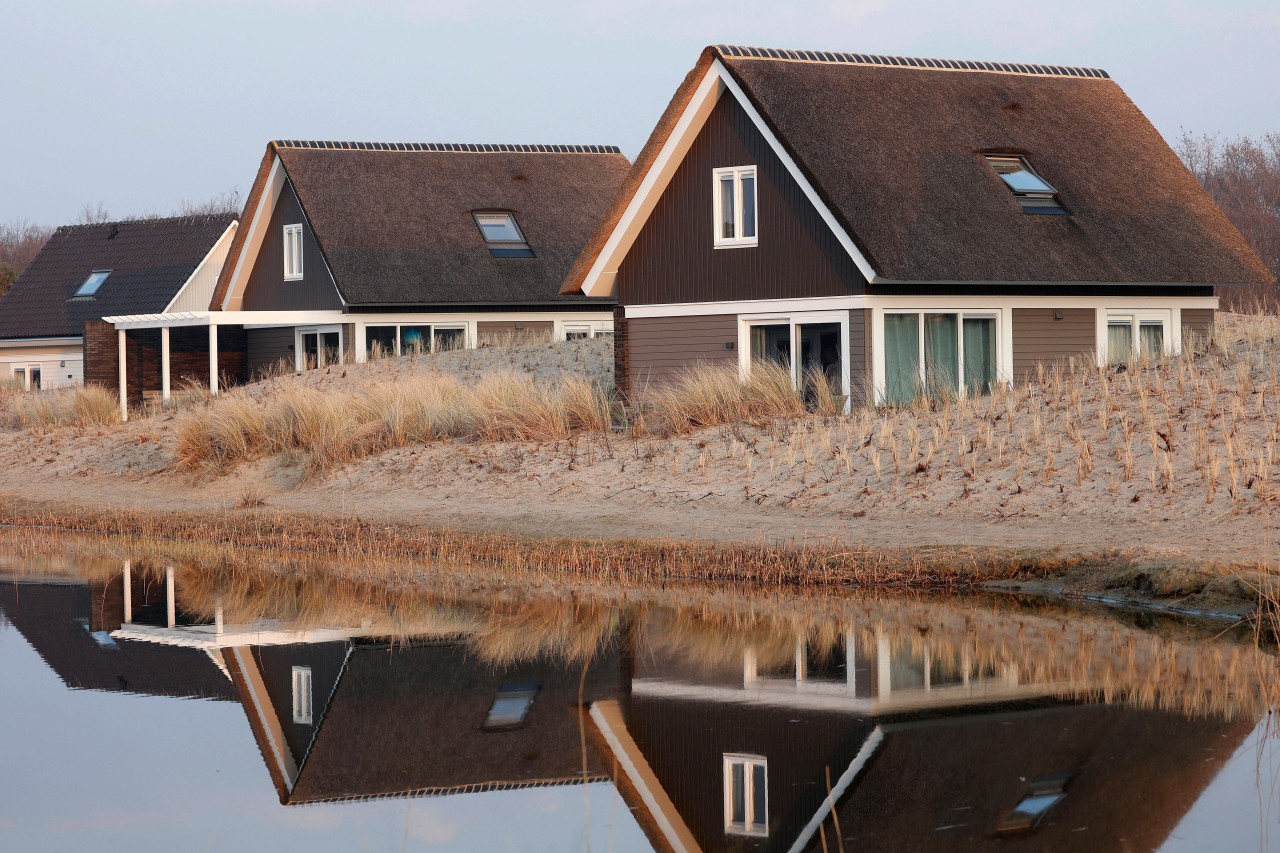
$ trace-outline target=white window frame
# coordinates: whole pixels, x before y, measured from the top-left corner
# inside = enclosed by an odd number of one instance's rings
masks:
[[[1011,365],[1004,364],[1003,330],[1004,312],[998,309],[898,308],[884,309],[879,321],[880,325],[881,358],[888,358],[884,346],[884,315],[916,315],[918,334],[918,376],[922,389],[926,382],[925,339],[923,332],[923,315],[948,314],[957,315],[957,381],[958,395],[962,398],[968,394],[964,380],[964,343],[963,322],[966,317],[978,319],[995,319],[996,350],[995,383],[1007,383],[1006,376],[1011,375]],[[887,392],[887,387],[879,390],[881,397]],[[887,376],[887,360],[883,376]]]
[[[302,233],[303,227],[301,223],[283,225],[284,281],[291,281],[302,280],[304,276],[303,263]]]
[[[314,711],[314,699],[311,667],[295,666],[292,669],[292,700],[293,720],[295,724],[312,724]]]
[[[726,753],[723,757],[724,825],[726,834],[760,837],[767,837],[769,821],[768,812],[768,770],[766,757],[758,755]],[[737,822],[733,820],[733,790],[732,771],[735,766],[743,766],[745,822]],[[757,821],[754,812],[754,769],[757,765],[764,768],[765,786],[765,813],[762,819]],[[756,828],[757,824],[763,825],[763,829]]]
[[[1180,352],[1181,325],[1179,309],[1139,309],[1107,308],[1098,310],[1098,357],[1101,364],[1110,364],[1109,340],[1107,330],[1112,323],[1126,319],[1131,327],[1131,339],[1133,348],[1129,357],[1133,358],[1139,356],[1141,343],[1140,336],[1140,327],[1145,324],[1160,323],[1162,328],[1162,354],[1167,357]]]
[[[758,190],[759,182],[756,165],[718,168],[713,170],[712,186],[713,194],[713,235],[715,248],[737,248],[757,246],[760,227],[760,212],[758,200]],[[734,229],[735,237],[729,238],[722,237],[720,233],[722,202],[720,187],[721,179],[725,176],[732,176],[734,180],[734,194],[735,202]],[[742,237],[744,206],[743,201],[742,178],[747,176],[753,177],[753,207],[755,211],[755,233],[749,237]]]
[[[29,365],[11,364],[11,375],[13,379],[18,379],[21,372],[22,390],[26,391],[30,389],[30,384]]]
[[[567,341],[570,333],[580,333],[585,332],[588,339],[595,337],[596,331],[593,325],[589,324],[565,324],[563,328],[563,339]]]
[[[737,347],[739,355],[740,378],[744,381],[749,377],[752,364],[751,330],[753,326],[786,324],[790,326],[790,344],[792,356],[791,368],[793,385],[798,388],[802,379],[799,372],[800,366],[794,355],[800,351],[800,335],[799,326],[821,324],[839,324],[843,353],[841,368],[841,394],[846,397],[845,413],[851,410],[851,355],[848,351],[850,336],[848,311],[835,312],[792,312],[768,314],[739,315],[739,330]]]
[[[321,335],[335,332],[339,335],[338,358],[336,364],[341,365],[345,363],[345,333],[341,324],[300,327],[295,327],[295,371],[301,372],[306,370],[305,360],[305,353],[303,347],[303,336],[307,334],[314,334]],[[320,369],[332,365],[323,362],[323,348],[318,346],[318,361],[316,369]]]
[[[398,323],[386,322],[371,322],[365,324],[365,329],[372,328],[394,328],[393,352],[396,357],[402,356],[401,337],[401,328],[415,326],[427,326],[431,330],[428,345],[429,352],[437,352],[436,343],[436,337],[437,331],[458,331],[462,333],[464,349],[470,348],[471,337],[468,324],[464,323],[443,323],[439,324],[429,321],[421,322]],[[367,354],[368,344],[366,335],[365,349]]]

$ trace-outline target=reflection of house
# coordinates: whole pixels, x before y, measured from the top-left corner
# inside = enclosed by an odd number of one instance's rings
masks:
[[[210,656],[198,649],[164,646],[114,637],[110,633],[119,625],[118,602],[120,583],[8,580],[0,582],[0,610],[62,681],[70,688],[169,696],[233,700],[236,692]],[[163,606],[163,585],[138,583],[133,594],[142,606]]]
[[[800,644],[793,660],[763,664],[749,646],[739,662],[695,663],[679,654],[638,658],[627,695],[593,705],[594,744],[615,757],[626,778],[619,786],[656,848],[667,850],[811,850],[840,848],[838,837],[851,849],[951,849],[1000,843],[1012,849],[1091,849],[1126,837],[1134,850],[1158,846],[1252,728],[1252,720],[1189,719],[1179,714],[1100,705],[1079,705],[1052,700],[1053,685],[1016,683],[1015,668],[976,667],[963,660],[938,661],[923,647],[893,646],[886,640],[855,650],[851,631],[842,647],[818,657]],[[1151,807],[1134,808],[1130,794],[1137,789]]]

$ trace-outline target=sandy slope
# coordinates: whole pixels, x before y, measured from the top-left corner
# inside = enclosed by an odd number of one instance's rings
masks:
[[[1113,434],[1077,423],[1082,441],[1092,446],[1093,470],[1081,477],[1068,441],[1057,446],[1056,463],[1047,474],[1034,446],[1022,456],[1013,449],[1017,432],[1009,429],[1008,448],[996,439],[984,451],[980,435],[942,440],[922,472],[925,448],[912,457],[906,450],[908,430],[925,436],[932,427],[927,413],[896,415],[890,430],[902,446],[897,466],[884,444],[883,421],[810,419],[784,424],[714,428],[684,439],[593,437],[536,445],[445,442],[393,451],[308,479],[305,456],[280,457],[243,465],[228,475],[205,480],[172,472],[173,415],[147,419],[112,428],[55,431],[45,435],[0,430],[0,500],[6,496],[124,507],[232,511],[247,487],[261,486],[271,507],[311,513],[353,515],[461,528],[558,535],[800,539],[816,535],[875,545],[970,545],[1061,547],[1092,552],[1106,548],[1138,549],[1153,556],[1251,562],[1275,561],[1280,555],[1280,505],[1274,492],[1241,488],[1234,502],[1220,484],[1211,498],[1189,457],[1176,471],[1173,490],[1153,483],[1159,453],[1137,441],[1131,479],[1125,480]],[[501,351],[436,356],[349,368],[345,377],[339,372],[273,380],[306,382],[334,388],[378,374],[445,368],[473,376],[499,363],[549,376],[561,370],[607,375],[607,348],[591,342],[520,353]],[[1263,444],[1277,404],[1263,389],[1256,426]],[[1090,417],[1089,400],[1063,414],[1063,424]],[[1164,411],[1176,413],[1186,403],[1165,389]],[[1245,412],[1241,436],[1253,428]]]

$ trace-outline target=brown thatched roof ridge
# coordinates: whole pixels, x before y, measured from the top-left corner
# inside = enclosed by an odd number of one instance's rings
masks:
[[[1271,283],[1270,273],[1148,120],[1105,71],[1057,66],[884,57],[874,55],[715,46],[707,48],[668,106],[618,196],[562,285],[562,294],[577,292],[664,146],[704,76],[718,61],[874,270],[877,282],[1032,282],[1234,284]],[[980,154],[1019,152],[1056,190],[1069,216],[1028,216]]]
[[[245,216],[252,216],[264,192],[274,158],[278,157],[300,203],[344,301],[351,306],[510,305],[552,305],[565,302],[558,288],[631,166],[617,147],[600,145],[397,143],[282,140],[270,142],[246,203]],[[511,210],[535,256],[525,260],[492,258],[470,213],[479,210]],[[221,307],[249,230],[238,233],[212,301],[213,309]]]

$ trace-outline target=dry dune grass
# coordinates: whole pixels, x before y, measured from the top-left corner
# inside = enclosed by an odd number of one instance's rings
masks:
[[[83,427],[120,423],[119,401],[113,393],[99,386],[90,385],[76,388],[5,394],[0,405],[10,428],[24,429],[39,433],[62,427]]]

